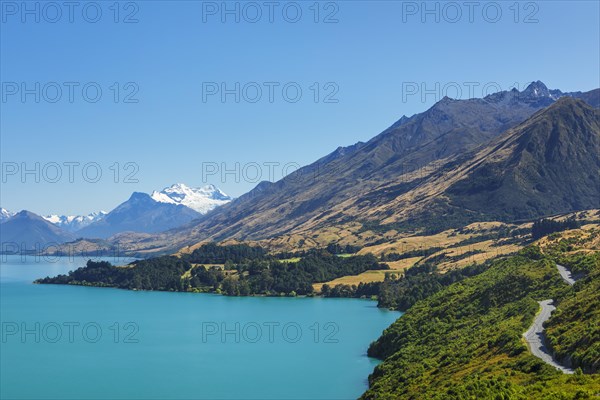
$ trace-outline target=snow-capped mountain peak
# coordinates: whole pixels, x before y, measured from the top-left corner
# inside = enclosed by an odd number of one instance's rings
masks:
[[[0,207],[0,222],[2,222],[10,218],[15,214],[5,209]]]
[[[108,214],[104,211],[97,211],[99,212],[94,212],[87,215],[79,216],[51,215],[43,216],[45,220],[62,228],[70,232],[74,232],[87,226],[94,222],[98,221],[104,218]]]
[[[544,83],[538,80],[529,84],[526,89],[521,93],[528,97],[551,97],[551,93],[547,87]]]
[[[193,188],[181,183],[177,183],[160,191],[154,191],[151,195],[152,199],[158,202],[184,205],[202,214],[205,214],[215,208],[231,201],[231,197],[227,195],[215,186],[211,184],[197,188]]]

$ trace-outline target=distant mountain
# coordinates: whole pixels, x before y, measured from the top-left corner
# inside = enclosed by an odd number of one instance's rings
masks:
[[[3,222],[14,215],[13,213],[5,209],[0,207],[0,223]]]
[[[180,204],[189,207],[203,215],[219,206],[223,205],[231,201],[232,198],[213,185],[208,185],[198,188],[191,188],[183,184],[179,183],[171,186],[160,191],[154,191],[151,195],[152,199],[158,202],[173,204]]]
[[[487,96],[483,99],[492,102],[510,104],[523,103],[538,107],[547,107],[555,101],[562,97],[568,97],[581,99],[591,106],[596,108],[600,106],[600,89],[596,89],[586,92],[563,92],[557,89],[550,89],[542,82],[538,80],[529,84],[526,89],[520,92],[516,89],[495,93]]]
[[[78,231],[77,235],[81,237],[92,238],[107,238],[118,233],[127,232],[156,233],[177,227],[185,224],[201,216],[201,214],[184,205],[161,202],[156,201],[149,195],[144,193],[134,192],[128,200],[118,206],[106,215],[102,219],[91,224]]]
[[[97,211],[84,216],[78,216],[50,215],[42,217],[49,222],[54,224],[62,228],[67,231],[71,232],[75,232],[87,226],[104,218],[108,214],[103,211]]]
[[[109,213],[101,211],[82,216],[49,215],[42,218],[46,221],[60,228],[64,231],[73,233],[78,237],[105,239],[115,234],[127,232],[150,233],[156,233],[181,226],[220,206],[229,202],[233,199],[213,185],[209,185],[198,188],[191,188],[183,184],[179,183],[159,191],[155,191],[150,195],[142,193],[134,193],[129,200],[123,203]],[[13,214],[7,210],[0,208],[0,223],[9,219]]]
[[[67,232],[44,219],[40,216],[28,211],[21,211],[0,224],[0,241],[2,245],[0,251],[14,251],[42,249],[47,246],[63,243],[74,239],[76,237],[72,233]]]
[[[576,93],[571,96],[582,100],[588,104],[589,105],[595,108],[600,108],[600,89],[596,89],[591,91],[582,93]]]

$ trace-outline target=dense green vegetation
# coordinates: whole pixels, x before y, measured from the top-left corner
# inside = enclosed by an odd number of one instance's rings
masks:
[[[600,394],[600,375],[565,375],[530,354],[521,336],[527,330],[539,308],[537,301],[551,298],[563,300],[558,304],[557,318],[552,318],[550,323],[565,328],[564,322],[558,318],[560,310],[573,321],[581,321],[584,326],[599,325],[598,314],[582,314],[580,305],[569,303],[571,288],[562,281],[552,260],[545,256],[535,247],[529,247],[513,257],[496,261],[485,271],[475,276],[450,285],[415,304],[371,345],[368,355],[385,359],[369,378],[370,389],[363,395],[365,399],[591,399]],[[593,345],[581,350],[578,359],[583,360],[597,358],[597,347]],[[580,290],[598,290],[586,280],[575,284]],[[572,350],[565,339],[557,335],[557,342],[564,346],[565,352]],[[574,335],[575,331],[567,328],[567,336]],[[595,336],[591,343],[599,343]]]
[[[236,264],[230,272],[234,271],[221,279],[223,272],[215,268],[207,269],[203,267],[194,268],[190,282],[192,288],[212,287],[216,291],[220,291],[228,295],[241,295],[258,294],[271,295],[288,294],[306,295],[314,293],[312,284],[326,282],[342,276],[356,275],[368,270],[381,269],[386,267],[378,263],[377,259],[371,255],[346,257],[338,257],[325,252],[313,252],[294,263],[286,263],[275,260],[252,260],[246,263]]]
[[[576,235],[568,237],[562,237],[556,234],[551,235],[547,238],[552,241],[545,250],[546,254],[558,263],[567,267],[576,275],[589,274],[599,264],[600,254],[597,252],[572,252],[584,247],[586,242],[594,240],[600,236],[600,230],[595,230],[590,232],[590,236],[585,238]]]
[[[335,243],[330,243],[326,248],[326,249],[329,253],[338,255],[341,254],[352,254],[358,252],[361,248],[360,246],[356,246],[348,244],[346,245],[342,245]]]
[[[382,282],[376,282],[362,283],[362,282],[357,285],[339,284],[332,287],[327,284],[323,285],[321,289],[321,295],[325,297],[359,298],[376,298],[380,293]]]
[[[107,262],[96,262],[89,260],[85,267],[79,268],[66,275],[60,275],[53,278],[49,277],[37,280],[35,283],[69,284],[92,286],[104,286],[131,289],[168,291],[181,291],[185,290],[181,277],[184,272],[190,268],[190,264],[174,256],[164,256],[151,259],[137,261],[126,267],[116,267]]]
[[[574,229],[579,228],[580,222],[574,218],[570,218],[563,221],[559,221],[548,219],[541,219],[534,222],[531,230],[532,238],[536,240],[543,237],[555,232],[563,231],[569,229]]]
[[[385,279],[380,288],[378,302],[378,306],[381,307],[403,310],[407,310],[417,302],[439,291],[445,287],[471,276],[476,275],[482,272],[486,269],[486,265],[482,264],[469,266],[462,269],[453,270],[443,274],[439,273],[435,264],[430,263],[427,263],[407,269],[403,276],[397,277],[391,274],[387,274]]]
[[[378,270],[388,268],[371,255],[344,257],[339,257],[324,250],[308,252],[302,259],[294,263],[281,262],[259,247],[252,247],[244,245],[220,246],[210,243],[183,257],[165,256],[135,262],[126,267],[116,267],[106,262],[98,262],[88,261],[87,266],[57,277],[40,279],[37,283],[75,284],[80,285],[107,286],[129,289],[179,291],[212,292],[235,296],[242,295],[309,295],[313,293],[312,284],[326,282],[343,276],[356,275],[369,270]],[[223,266],[207,266],[202,264],[218,264]]]

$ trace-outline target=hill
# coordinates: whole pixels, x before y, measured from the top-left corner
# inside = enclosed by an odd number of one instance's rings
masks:
[[[62,229],[47,221],[40,216],[29,211],[23,210],[0,224],[0,239],[2,252],[14,252],[38,250],[69,241],[75,238],[73,234]]]
[[[364,399],[426,398],[435,399],[494,398],[527,399],[579,399],[592,398],[600,393],[600,375],[565,375],[531,355],[522,339],[522,335],[530,326],[539,307],[537,301],[549,298],[558,299],[557,310],[548,323],[548,334],[558,355],[570,359],[590,372],[598,360],[599,322],[596,310],[600,307],[597,296],[591,295],[597,287],[595,276],[600,269],[600,263],[596,253],[580,255],[564,254],[563,260],[579,259],[571,262],[587,264],[586,278],[571,288],[559,277],[553,258],[542,254],[538,247],[528,247],[517,256],[496,262],[486,271],[472,278],[454,284],[419,302],[385,331],[380,339],[373,343],[369,350],[370,355],[386,359],[369,378],[370,389],[363,395]],[[586,301],[575,301],[587,293]],[[597,229],[592,236],[598,237]]]

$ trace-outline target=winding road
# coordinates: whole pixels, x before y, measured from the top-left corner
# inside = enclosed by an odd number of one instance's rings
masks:
[[[564,367],[555,361],[550,351],[545,344],[545,338],[543,325],[550,317],[552,312],[556,309],[553,304],[553,299],[540,301],[541,310],[536,317],[532,325],[523,335],[532,354],[548,364],[567,374],[573,374],[574,370]]]
[[[541,309],[537,315],[532,325],[523,335],[528,347],[533,355],[539,358],[546,363],[566,374],[573,374],[575,370],[560,365],[553,357],[551,352],[544,342],[546,342],[543,324],[551,317],[551,313],[557,308],[553,305],[554,300],[550,299],[539,302]],[[574,284],[576,280],[572,276],[571,272],[563,266],[556,264],[559,273],[565,282],[570,285]]]
[[[561,265],[557,264],[556,265],[559,273],[565,282],[570,285],[573,285],[576,281],[573,277],[571,272],[565,267]]]

